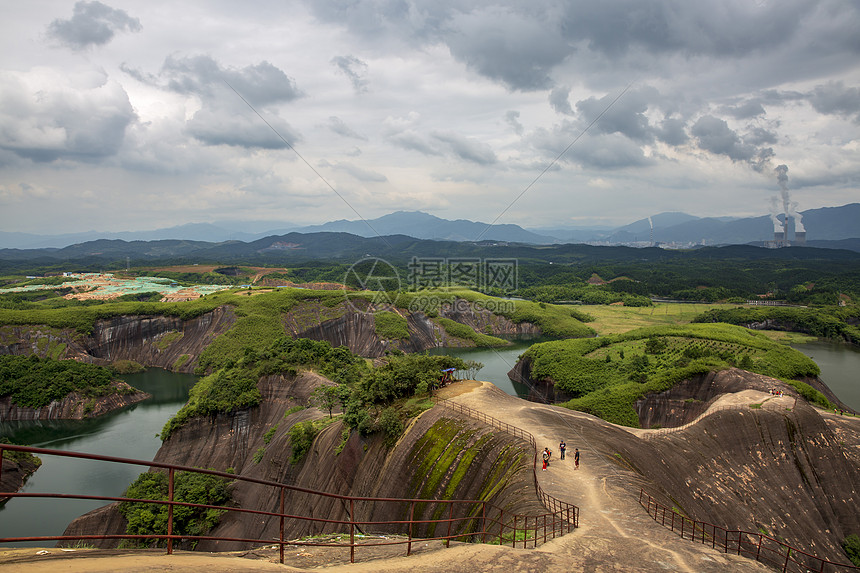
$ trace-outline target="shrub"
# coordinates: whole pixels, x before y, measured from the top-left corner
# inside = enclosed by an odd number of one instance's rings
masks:
[[[313,421],[306,421],[297,423],[291,427],[288,433],[292,450],[290,461],[293,465],[300,463],[310,449],[314,439],[319,431]]]
[[[390,340],[409,339],[409,334],[406,318],[392,311],[379,311],[374,314],[374,325],[376,334],[381,338]]]
[[[852,563],[857,566],[860,566],[860,537],[856,534],[850,534],[842,541],[842,546]]]
[[[228,480],[215,476],[193,472],[180,472],[175,473],[174,481],[174,500],[187,503],[223,506],[227,505],[231,499]],[[128,520],[126,532],[133,535],[167,535],[168,506],[143,502],[121,502],[118,507],[119,512]],[[190,536],[204,535],[217,525],[224,510],[179,506],[173,506],[173,534]],[[152,500],[168,500],[168,475],[161,472],[148,472],[140,475],[126,490],[124,497]],[[165,543],[154,540],[146,540],[150,544],[161,545]]]

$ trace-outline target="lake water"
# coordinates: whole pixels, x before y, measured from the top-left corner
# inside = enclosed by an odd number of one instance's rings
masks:
[[[860,411],[860,348],[842,343],[816,341],[807,343],[791,345],[792,347],[802,352],[814,360],[821,370],[820,377],[841,401],[857,411]]]
[[[31,422],[0,422],[0,436],[7,436],[14,442],[40,447],[151,461],[162,443],[157,436],[166,422],[187,402],[189,390],[197,380],[196,376],[157,369],[151,369],[143,373],[120,376],[124,381],[154,396],[148,400],[95,419]],[[22,491],[117,496],[148,468],[53,456],[40,456],[43,465],[27,482]],[[0,537],[61,535],[69,523],[80,515],[105,504],[99,501],[12,498],[0,510]],[[51,546],[53,542],[8,544],[12,546]]]
[[[824,341],[815,341],[811,343],[792,345],[798,350],[811,357],[818,365],[821,370],[821,378],[844,403],[860,412],[860,348],[846,344]],[[530,345],[542,340],[516,340],[512,346],[493,349],[482,348],[432,349],[430,354],[446,354],[483,363],[485,367],[476,375],[478,379],[491,382],[507,393],[523,398],[529,397],[529,388],[526,384],[511,381],[506,375],[516,363],[519,357]]]
[[[530,389],[525,383],[515,382],[508,378],[508,373],[517,363],[520,355],[524,353],[531,345],[549,339],[540,339],[532,338],[514,340],[512,345],[499,348],[437,348],[429,350],[428,354],[439,355],[448,355],[458,357],[464,360],[475,360],[485,365],[476,375],[477,379],[491,382],[508,394],[524,398],[529,397]]]
[[[151,461],[161,444],[157,436],[166,422],[187,400],[189,390],[198,379],[194,376],[151,369],[145,373],[121,377],[132,385],[153,395],[151,399],[128,408],[93,420],[75,421],[0,423],[0,436],[9,436],[16,442],[35,446]],[[146,468],[42,455],[43,465],[28,481],[23,491],[119,496]],[[61,535],[69,523],[79,516],[104,504],[98,501],[11,499],[0,510],[0,537]],[[822,371],[821,377],[840,399],[860,411],[860,348],[828,342],[813,342],[794,346],[814,359]],[[521,397],[529,396],[529,386],[509,380],[507,375],[527,348],[541,339],[516,340],[511,346],[495,348],[432,349],[430,354],[446,354],[480,362],[485,365],[476,378],[491,382],[507,393]],[[45,546],[46,542],[7,544],[11,546]]]

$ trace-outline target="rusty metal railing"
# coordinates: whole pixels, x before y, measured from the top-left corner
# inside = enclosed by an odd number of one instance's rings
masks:
[[[477,410],[450,400],[441,400],[434,398],[435,403],[469,416],[498,429],[528,442],[534,451],[533,474],[536,491],[544,506],[549,509],[553,518],[553,530],[554,532],[557,517],[559,530],[562,535],[579,526],[579,510],[578,506],[558,499],[546,493],[540,485],[537,472],[538,456],[538,449],[536,441],[533,435],[517,427],[495,418]]]
[[[731,553],[747,557],[774,567],[785,573],[790,572],[806,573],[810,572],[825,573],[848,571],[860,571],[860,567],[837,563],[806,553],[772,537],[758,532],[751,532],[740,530],[731,530],[702,521],[693,520],[655,501],[653,497],[640,489],[639,502],[656,522],[679,534],[681,538],[708,545],[725,553]]]
[[[449,546],[451,540],[495,542],[528,548],[568,532],[578,526],[578,508],[549,496],[539,487],[535,473],[535,483],[540,500],[551,512],[537,515],[506,513],[503,508],[482,500],[460,500],[362,497],[334,494],[230,473],[157,462],[0,443],[0,461],[4,450],[86,459],[104,463],[119,463],[166,470],[168,474],[168,500],[156,500],[111,496],[95,496],[75,494],[18,492],[0,492],[0,498],[41,498],[91,500],[111,502],[139,502],[168,506],[167,534],[144,534],[61,535],[0,538],[0,542],[24,542],[98,540],[108,539],[157,540],[165,542],[168,555],[172,554],[174,543],[184,541],[225,541],[279,546],[280,562],[284,562],[284,546],[333,546],[349,548],[350,561],[354,563],[356,547],[392,545],[407,545],[406,555],[411,555],[413,539],[444,541]],[[174,499],[174,484],[176,471],[198,473],[275,488],[278,492],[278,510],[267,511],[181,502]],[[178,506],[255,514],[279,519],[279,534],[277,538],[253,538],[179,534],[174,531],[173,509]],[[347,519],[331,519],[287,513],[287,497],[291,494],[302,494],[337,500],[348,508]],[[312,540],[285,540],[285,520],[298,520],[349,531],[349,542],[316,542]],[[371,508],[377,504],[396,504],[396,511],[388,514],[409,515],[408,519],[386,520],[382,521],[359,518],[355,507]],[[355,541],[356,530],[371,533],[374,529],[385,533],[398,532],[407,536],[405,540],[388,540],[380,542]],[[435,505],[437,518],[415,519],[416,505],[420,510]],[[507,430],[535,445],[534,437],[495,419],[494,425],[503,424]],[[416,528],[426,532],[444,530],[446,535],[414,535]]]

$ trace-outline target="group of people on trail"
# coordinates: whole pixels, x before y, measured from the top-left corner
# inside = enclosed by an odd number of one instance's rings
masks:
[[[543,465],[542,470],[545,471],[549,467],[549,463],[553,452],[547,447],[545,447],[542,453]],[[561,460],[565,460],[566,444],[563,439],[559,444],[560,458]],[[575,468],[577,471],[579,467],[580,455],[578,448],[575,448],[574,459]]]

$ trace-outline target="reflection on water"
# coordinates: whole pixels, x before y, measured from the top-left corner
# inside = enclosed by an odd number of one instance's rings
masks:
[[[531,391],[525,383],[511,380],[508,376],[508,372],[516,365],[520,356],[533,344],[550,340],[545,338],[512,339],[513,345],[497,348],[437,348],[429,350],[428,354],[439,355],[448,355],[458,357],[464,360],[475,360],[485,365],[476,375],[477,379],[490,382],[509,394],[527,399]]]
[[[151,369],[146,372],[121,376],[129,384],[153,395],[151,399],[94,419],[0,423],[0,436],[6,436],[16,443],[117,457],[151,460],[161,445],[158,435],[165,424],[187,400],[189,390],[197,380],[196,376]],[[51,456],[41,456],[43,465],[29,480],[22,491],[117,496],[147,468]],[[0,537],[54,535],[62,534],[69,522],[80,515],[105,504],[97,501],[34,499],[10,499],[0,510]],[[10,544],[16,546],[43,546],[52,542]]]
[[[820,377],[842,402],[859,412],[860,410],[860,356],[860,348],[849,344],[824,341],[816,341],[807,343],[791,345],[792,347],[802,352],[814,360],[821,370]]]

